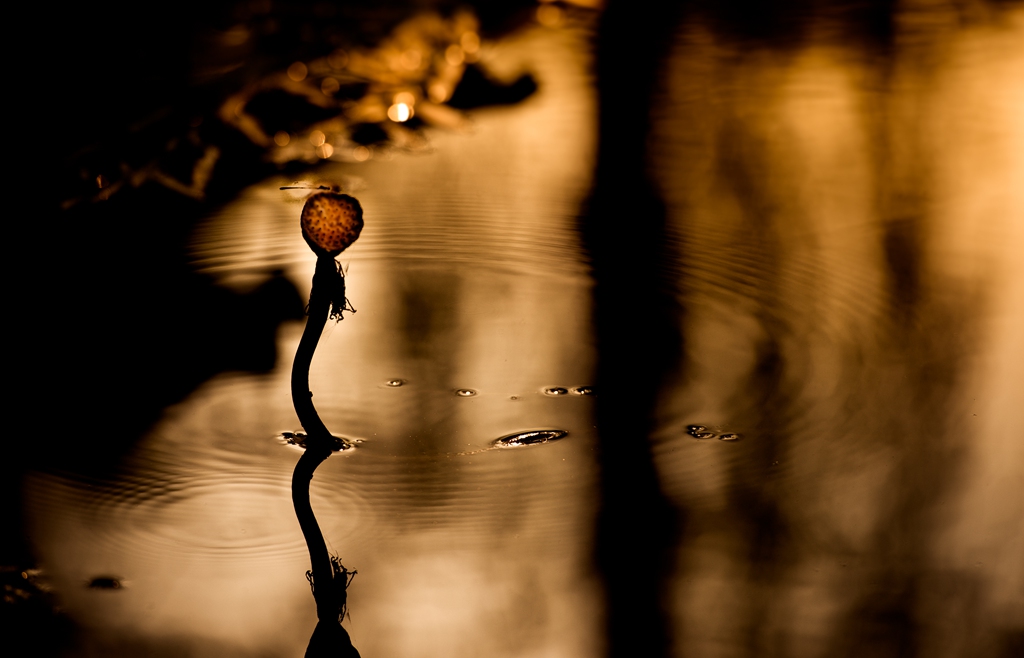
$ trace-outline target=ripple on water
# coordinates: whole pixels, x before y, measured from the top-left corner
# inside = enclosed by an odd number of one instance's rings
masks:
[[[49,519],[48,523],[83,552],[98,558],[118,560],[129,554],[133,560],[163,562],[183,560],[216,563],[231,561],[258,564],[291,561],[307,551],[301,533],[297,531],[291,497],[291,469],[231,468],[221,463],[216,470],[203,470],[187,473],[150,472],[114,482],[84,481],[53,475],[39,475],[32,484],[36,514]],[[314,504],[322,527],[337,541],[357,527],[364,506],[361,494],[347,483],[332,483],[331,487],[313,486]],[[115,578],[110,574],[88,577],[97,589],[111,588],[102,578]]]
[[[562,430],[534,430],[532,431],[522,432],[509,435],[500,438],[494,441],[493,446],[501,448],[510,448],[542,444],[561,439],[568,435],[568,431]]]

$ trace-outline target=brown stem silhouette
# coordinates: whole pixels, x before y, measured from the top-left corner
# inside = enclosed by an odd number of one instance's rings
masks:
[[[318,253],[308,311],[308,318],[294,359],[291,380],[292,401],[300,422],[306,433],[305,451],[295,467],[292,480],[292,497],[294,509],[309,552],[311,564],[310,579],[316,604],[318,622],[305,654],[307,658],[326,655],[358,658],[359,656],[341,622],[345,607],[346,572],[335,574],[335,563],[330,556],[324,538],[311,507],[309,490],[315,469],[330,456],[335,440],[320,418],[312,402],[312,394],[309,388],[309,368],[319,339],[330,313],[339,274],[333,257],[325,253]]]

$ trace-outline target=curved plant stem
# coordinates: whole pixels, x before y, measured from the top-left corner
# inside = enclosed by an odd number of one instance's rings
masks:
[[[297,415],[307,435],[307,449],[319,444],[329,452],[329,447],[332,437],[316,411],[312,401],[312,394],[309,389],[309,371],[313,355],[329,315],[331,303],[330,289],[332,280],[337,277],[336,265],[330,256],[323,255],[318,257],[313,278],[308,310],[308,318],[296,352],[291,375],[291,391],[293,404]]]
[[[309,490],[314,471],[330,455],[333,438],[320,418],[312,402],[312,394],[309,389],[309,368],[318,342],[329,315],[331,300],[329,293],[331,277],[337,277],[336,265],[330,256],[318,256],[310,297],[307,322],[295,355],[291,377],[291,391],[294,408],[307,436],[305,450],[293,471],[292,488],[293,506],[310,554],[313,582],[321,584],[314,589],[318,620],[323,621],[338,619],[338,607],[332,586],[333,571],[325,541],[311,508]]]

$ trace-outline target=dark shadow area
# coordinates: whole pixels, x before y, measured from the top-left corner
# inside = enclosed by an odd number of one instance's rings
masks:
[[[537,83],[530,74],[524,74],[511,83],[506,85],[493,80],[479,67],[471,64],[467,66],[459,84],[448,103],[451,107],[459,109],[470,109],[488,106],[507,105],[519,103],[533,94],[537,89]]]
[[[31,655],[43,658],[60,655],[71,643],[75,629],[74,624],[66,615],[60,612],[56,602],[46,586],[38,581],[38,572],[5,567],[0,570],[0,586],[4,596],[0,604],[0,629],[5,655]]]
[[[276,334],[281,322],[301,319],[304,305],[294,285],[278,270],[258,273],[264,280],[246,294],[219,287],[211,280],[193,272],[187,262],[187,238],[197,212],[193,202],[161,189],[154,189],[98,207],[90,206],[67,213],[62,219],[64,237],[87,257],[47,274],[46,288],[65,290],[61,298],[62,320],[48,326],[36,337],[49,346],[48,366],[34,373],[39,386],[53,391],[59,402],[49,413],[63,427],[104,428],[86,440],[71,432],[55,437],[44,463],[52,467],[101,468],[153,423],[165,407],[180,400],[213,375],[231,371],[269,373],[277,363]]]
[[[594,275],[595,326],[599,358],[597,375],[600,490],[595,559],[605,586],[606,604],[607,656],[670,656],[671,635],[666,588],[673,570],[675,544],[684,519],[661,491],[649,444],[656,401],[662,386],[678,363],[683,344],[680,328],[681,313],[671,278],[664,208],[647,174],[647,139],[651,101],[678,16],[679,7],[664,3],[609,3],[600,21],[596,64],[599,106],[599,141],[594,190],[588,202],[582,228]]]

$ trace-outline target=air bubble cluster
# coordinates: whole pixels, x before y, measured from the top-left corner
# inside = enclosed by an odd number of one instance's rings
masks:
[[[718,437],[719,441],[732,442],[739,441],[742,435],[735,433],[717,433],[709,430],[707,426],[698,424],[692,424],[686,426],[686,433],[693,438],[700,440],[706,440]]]

